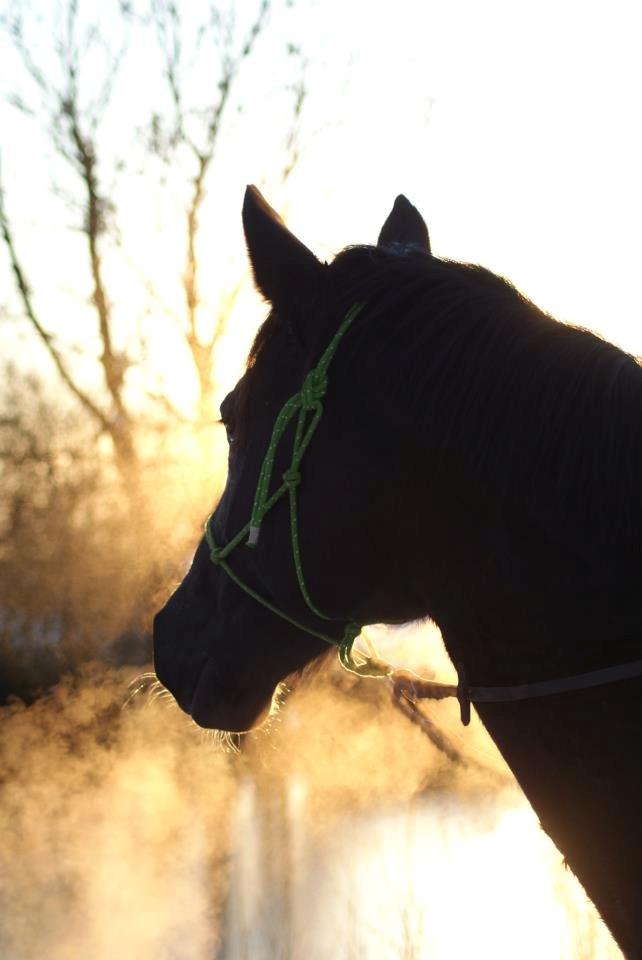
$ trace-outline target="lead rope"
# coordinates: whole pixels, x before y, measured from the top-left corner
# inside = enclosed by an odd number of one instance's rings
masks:
[[[205,535],[210,551],[210,560],[218,566],[245,592],[257,602],[298,629],[338,647],[339,660],[345,669],[362,677],[390,677],[393,671],[391,666],[375,656],[355,655],[353,646],[364,625],[350,620],[345,626],[341,640],[302,624],[264,598],[237,575],[226,560],[229,555],[247,536],[246,545],[253,548],[257,545],[263,519],[276,503],[287,493],[289,502],[291,542],[294,566],[299,589],[308,608],[318,617],[327,621],[336,619],[326,614],[313,602],[304,577],[300,546],[297,503],[297,489],[301,481],[300,464],[320,421],[323,411],[322,401],[328,387],[328,368],[343,336],[365,305],[361,302],[350,309],[315,367],[309,371],[299,392],[293,395],[283,406],[276,419],[269,444],[260,470],[250,520],[225,546],[218,547],[213,536],[211,516],[205,526]],[[270,496],[269,491],[277,449],[288,426],[296,415],[297,419],[290,465],[283,475],[281,484]]]

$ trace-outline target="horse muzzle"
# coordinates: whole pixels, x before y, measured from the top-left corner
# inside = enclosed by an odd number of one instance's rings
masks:
[[[175,617],[173,609],[168,605],[155,616],[154,623],[154,668],[158,679],[174,697],[179,707],[201,727],[232,732],[244,732],[260,724],[270,711],[273,693],[280,679],[268,671],[255,669],[246,663],[233,664],[222,653],[218,654],[211,644],[211,630],[204,624],[195,636],[187,635],[181,618]]]

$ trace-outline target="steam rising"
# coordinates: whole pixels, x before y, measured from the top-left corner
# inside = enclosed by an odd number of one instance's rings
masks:
[[[61,683],[54,693],[28,709],[17,703],[3,711],[0,744],[3,785],[0,813],[0,906],[2,925],[0,954],[8,960],[132,957],[141,960],[176,956],[200,958],[212,953],[217,930],[217,904],[223,892],[221,866],[224,855],[233,783],[228,756],[206,749],[176,711],[153,709],[121,711],[127,680],[123,673],[95,668],[78,680]]]
[[[4,960],[111,960],[116,956],[134,960],[224,960],[327,956],[343,943],[347,956],[453,958],[469,954],[465,933],[454,913],[464,907],[493,927],[483,894],[492,889],[494,861],[509,885],[518,903],[561,926],[569,952],[598,937],[599,954],[587,947],[584,956],[616,959],[618,954],[570,874],[561,872],[559,855],[543,837],[479,726],[461,736],[455,710],[444,704],[431,711],[465,758],[456,765],[391,705],[385,682],[361,682],[331,668],[311,676],[293,693],[268,731],[244,740],[240,753],[222,752],[214,737],[199,730],[164,696],[137,696],[124,708],[131,671],[91,666],[28,708],[17,702],[2,710],[0,730],[0,954]],[[524,874],[514,877],[515,849],[525,850]],[[544,944],[558,943],[556,928]]]

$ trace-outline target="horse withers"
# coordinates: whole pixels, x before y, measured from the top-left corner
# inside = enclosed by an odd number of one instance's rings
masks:
[[[336,644],[349,667],[351,642],[363,623],[402,623],[428,616],[440,626],[449,655],[475,688],[540,688],[544,683],[637,662],[642,655],[642,375],[638,361],[590,332],[557,322],[488,270],[433,257],[425,221],[405,197],[398,197],[375,246],[348,247],[329,264],[321,263],[287,228],[254,187],[249,187],[242,212],[255,283],[272,308],[251,349],[245,373],[220,407],[229,442],[228,480],[186,577],[154,621],[156,674],[199,725],[232,731],[248,730],[266,716],[276,685]],[[628,958],[642,958],[642,679],[632,676],[512,701],[478,703],[480,715],[548,832],[588,891]]]

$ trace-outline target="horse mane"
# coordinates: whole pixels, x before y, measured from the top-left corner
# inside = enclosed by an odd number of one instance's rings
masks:
[[[415,248],[358,246],[345,248],[331,264],[329,326],[321,347],[352,304],[365,301],[368,306],[338,351],[333,366],[350,378],[356,394],[380,416],[384,398],[389,429],[400,423],[425,440],[434,456],[463,458],[472,480],[485,487],[505,510],[530,514],[560,536],[571,535],[603,565],[613,564],[617,576],[630,566],[639,575],[642,541],[642,366],[636,358],[592,332],[559,321],[536,306],[505,279],[480,266],[436,258]],[[248,357],[250,367],[284,322],[275,310],[260,327]]]
[[[369,309],[339,354],[364,395],[376,384],[397,418],[409,418],[427,437],[432,451],[447,457],[456,449],[473,476],[509,506],[549,519],[552,529],[576,529],[581,539],[585,529],[599,554],[606,549],[635,561],[639,573],[642,538],[642,371],[639,360],[590,331],[562,323],[538,308],[504,279],[479,266],[438,259],[411,249],[395,251],[371,247],[352,247],[339,254],[331,267],[341,308],[352,302],[368,301]]]

